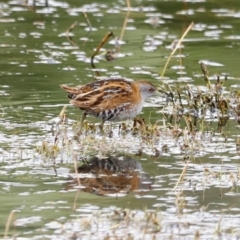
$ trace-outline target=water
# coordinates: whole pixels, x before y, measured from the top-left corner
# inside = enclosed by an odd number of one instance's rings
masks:
[[[69,101],[60,87],[61,84],[77,85],[92,81],[95,76],[90,64],[90,58],[97,46],[108,31],[113,31],[116,37],[120,37],[124,20],[127,16],[127,7],[124,1],[109,2],[101,0],[96,3],[69,1],[49,1],[47,8],[44,1],[36,1],[35,11],[32,7],[32,0],[26,6],[19,1],[1,1],[0,33],[2,37],[0,45],[1,61],[0,95],[2,99],[0,105],[0,151],[1,171],[0,228],[3,237],[7,220],[11,211],[16,211],[8,235],[23,237],[39,236],[43,238],[53,238],[53,233],[60,236],[62,228],[67,229],[64,236],[69,236],[75,232],[80,239],[84,239],[73,226],[78,218],[86,222],[87,217],[100,219],[103,232],[98,231],[99,239],[104,237],[115,221],[114,209],[130,209],[137,212],[135,217],[129,224],[129,233],[144,238],[136,228],[145,224],[144,208],[160,212],[161,228],[154,230],[158,238],[169,237],[187,239],[196,238],[198,231],[201,238],[237,238],[238,234],[239,203],[238,154],[235,142],[238,137],[238,127],[233,110],[224,131],[224,135],[217,133],[217,112],[215,119],[207,116],[204,133],[196,132],[195,139],[182,130],[186,124],[182,118],[179,129],[164,128],[170,123],[161,121],[173,108],[162,109],[166,99],[165,94],[149,100],[141,116],[148,122],[153,123],[159,121],[161,129],[150,130],[142,135],[140,129],[135,135],[130,132],[132,125],[131,120],[121,127],[126,130],[122,134],[118,133],[118,124],[106,127],[108,131],[111,127],[114,131],[105,138],[91,133],[81,137],[79,142],[73,141],[72,124],[82,116],[79,110],[69,106],[67,110],[68,123],[64,125],[58,124],[60,111]],[[103,54],[96,57],[95,65],[100,69],[101,75],[119,75],[134,79],[144,79],[162,87],[162,81],[159,77],[176,40],[180,38],[187,26],[193,21],[195,24],[182,43],[183,47],[173,57],[164,75],[164,83],[182,85],[205,85],[198,62],[203,61],[207,64],[210,80],[214,85],[217,73],[223,77],[228,74],[228,80],[224,83],[225,91],[238,91],[239,28],[238,23],[240,4],[235,1],[147,1],[131,1],[131,9],[122,41],[112,38],[104,45],[103,49],[113,49],[121,45],[117,60],[110,62],[105,61]],[[142,169],[154,183],[149,191],[112,194],[111,197],[100,196],[68,187],[69,181],[69,172],[74,172],[74,161],[96,155],[103,156],[107,153],[112,153],[117,148],[124,156],[128,154],[141,164]],[[90,224],[85,237],[95,231],[94,224]],[[78,22],[67,37],[66,32],[74,22]],[[97,119],[89,118],[88,122],[95,123]],[[136,224],[137,219],[142,219],[141,224]],[[56,142],[55,153],[51,150]],[[103,216],[111,214],[110,220]],[[119,228],[119,234],[126,233]],[[183,103],[186,104],[186,99],[183,95]]]

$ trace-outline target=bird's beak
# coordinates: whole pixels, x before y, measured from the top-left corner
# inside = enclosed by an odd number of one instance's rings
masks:
[[[159,87],[158,86],[155,94],[158,95],[159,95],[165,92]]]

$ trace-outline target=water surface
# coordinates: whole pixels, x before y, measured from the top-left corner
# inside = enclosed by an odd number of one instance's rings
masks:
[[[126,208],[137,211],[141,216],[145,208],[161,212],[163,229],[158,231],[158,237],[166,237],[193,238],[198,231],[201,239],[224,237],[238,237],[239,202],[238,155],[235,142],[239,136],[237,123],[233,111],[224,132],[224,137],[217,133],[217,125],[215,120],[202,135],[196,135],[197,141],[192,141],[186,134],[179,138],[173,138],[170,130],[148,140],[130,133],[124,135],[118,134],[118,124],[113,125],[113,134],[112,138],[91,134],[82,137],[79,142],[72,141],[72,125],[82,114],[76,109],[69,106],[66,113],[68,120],[67,126],[57,125],[59,113],[69,100],[59,86],[63,84],[78,85],[92,81],[95,74],[90,65],[91,56],[101,40],[108,31],[112,31],[120,39],[123,23],[129,12],[125,1],[116,1],[112,3],[103,0],[90,3],[86,1],[49,1],[46,7],[44,1],[36,1],[36,7],[31,0],[26,5],[16,1],[1,1],[0,33],[2,37],[0,45],[1,63],[0,94],[1,98],[0,119],[1,202],[0,229],[3,236],[10,211],[15,211],[15,220],[8,235],[26,237],[49,235],[50,239],[59,234],[56,230],[79,218],[84,218],[98,211],[103,213]],[[199,63],[204,60],[208,68],[210,81],[215,84],[217,74],[223,77],[228,74],[228,80],[224,83],[225,91],[235,90],[239,92],[239,73],[238,69],[240,32],[238,24],[240,3],[233,1],[145,1],[131,1],[131,7],[122,41],[112,38],[105,44],[95,62],[101,74],[106,76],[119,75],[132,79],[145,79],[160,87],[163,83],[194,86],[205,85]],[[112,153],[116,148],[138,161],[154,183],[150,191],[142,192],[134,192],[107,197],[67,188],[69,172],[74,172],[74,159],[81,160],[91,155]],[[141,115],[147,122],[154,123],[159,120],[161,126],[169,123],[163,122],[164,112],[161,105],[167,98],[163,95],[149,100]],[[162,80],[159,76],[175,44],[192,20],[194,26],[182,43],[182,47],[171,60]],[[117,48],[120,44],[121,48],[116,60],[108,63],[104,57],[104,50]],[[53,155],[51,149],[58,136],[58,147]],[[111,224],[107,221],[103,228],[102,238]],[[76,26],[66,35],[66,31],[76,22]],[[42,146],[47,146],[50,153],[44,152]],[[179,180],[185,168],[184,179]],[[129,129],[132,121],[125,123]],[[96,122],[94,118],[89,118],[89,122]],[[155,149],[161,153],[155,156]],[[134,230],[131,234],[139,236]],[[179,127],[184,129],[184,123]]]

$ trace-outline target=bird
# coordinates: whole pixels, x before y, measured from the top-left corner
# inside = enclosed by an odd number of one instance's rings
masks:
[[[123,78],[116,78],[102,78],[94,81],[90,83],[84,85],[80,85],[73,87],[66,85],[61,85],[61,88],[65,90],[68,94],[68,98],[71,98],[70,103],[75,106],[84,111],[81,122],[81,129],[85,119],[87,115],[91,115],[102,120],[101,129],[102,130],[105,121],[123,121],[128,119],[132,119],[138,115],[141,111],[144,103],[147,99],[155,94],[157,89],[153,84],[145,80],[131,81],[127,79]]]
[[[130,156],[125,154],[119,154],[115,155],[107,154],[101,157],[95,156],[89,159],[83,159],[83,164],[77,168],[77,172],[82,186],[81,190],[88,193],[96,194],[101,196],[120,193],[121,194],[128,194],[128,193],[136,190],[141,191],[147,191],[151,189],[153,182],[148,173],[143,170],[141,163]],[[70,180],[67,184],[68,189],[74,188],[78,182],[78,179],[74,175],[70,174],[69,179]]]

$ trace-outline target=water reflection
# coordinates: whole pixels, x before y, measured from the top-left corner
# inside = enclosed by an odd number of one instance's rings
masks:
[[[151,187],[152,181],[149,175],[143,171],[142,167],[140,163],[134,159],[128,156],[121,155],[115,156],[108,155],[107,157],[101,158],[97,157],[93,157],[89,160],[85,161],[77,170],[79,174],[76,178],[76,176],[72,176],[72,181],[68,184],[68,188],[72,188],[76,187],[78,183],[78,179],[80,180],[79,182],[83,191],[91,193],[98,195],[107,195],[109,196],[118,194],[118,196],[124,196],[130,192],[135,191],[148,191]]]

